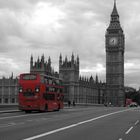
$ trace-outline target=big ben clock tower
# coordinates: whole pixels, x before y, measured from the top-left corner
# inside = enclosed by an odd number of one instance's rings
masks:
[[[123,106],[124,104],[125,97],[124,94],[124,53],[125,45],[124,34],[120,24],[119,17],[116,6],[116,1],[114,1],[114,5],[112,13],[111,12],[111,17],[109,27],[107,28],[105,37],[106,41],[106,80],[107,87],[106,94],[106,101],[107,103],[111,102],[112,105],[117,106]]]

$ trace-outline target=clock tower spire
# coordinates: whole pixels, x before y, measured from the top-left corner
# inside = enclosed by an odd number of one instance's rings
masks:
[[[114,0],[114,5],[111,15],[109,27],[107,29],[108,32],[114,31],[118,32],[116,31],[120,32],[118,31],[122,32],[123,32],[123,31],[120,24],[118,11],[117,10],[116,1]]]
[[[114,6],[111,14],[110,23],[106,31],[105,39],[106,39],[105,47],[106,49],[106,81],[107,87],[106,98],[106,102],[110,102],[115,106],[120,106],[124,105],[124,45],[125,41],[124,38],[124,34],[120,24],[119,15],[117,10],[116,1],[117,0],[114,0]]]

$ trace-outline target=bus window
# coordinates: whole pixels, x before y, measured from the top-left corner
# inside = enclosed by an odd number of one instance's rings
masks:
[[[46,92],[49,92],[49,87],[46,87]]]
[[[45,99],[48,100],[55,100],[55,95],[53,94],[46,94]]]
[[[54,92],[54,88],[53,87],[49,87],[49,91],[52,92]]]
[[[55,81],[53,79],[52,81],[52,85],[55,85]]]
[[[45,81],[44,77],[42,76],[40,76],[41,83],[44,83]]]
[[[62,80],[59,80],[59,85],[63,86],[62,85]]]
[[[49,79],[49,84],[52,84],[52,79]]]
[[[56,85],[59,85],[59,80],[56,80]]]
[[[59,93],[59,88],[55,88],[55,92]]]
[[[46,87],[46,92],[55,92],[55,88],[53,87]]]
[[[63,93],[63,91],[61,87],[60,89],[60,93]]]
[[[48,79],[44,79],[44,81],[47,85],[48,83]]]
[[[63,101],[64,100],[64,96],[60,96],[60,100]]]
[[[35,74],[24,74],[22,77],[23,80],[36,80],[37,79],[37,75]]]
[[[61,95],[57,94],[57,100],[60,100],[60,96]]]

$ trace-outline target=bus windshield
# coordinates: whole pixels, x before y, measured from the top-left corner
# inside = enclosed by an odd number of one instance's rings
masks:
[[[24,74],[23,76],[22,74],[22,79],[25,80],[36,80],[37,79],[37,75],[35,74]]]

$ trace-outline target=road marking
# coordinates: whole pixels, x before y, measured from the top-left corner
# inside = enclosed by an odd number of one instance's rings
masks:
[[[0,128],[9,127],[17,125],[23,125],[27,122],[31,122],[35,121],[38,122],[48,120],[47,118],[39,118],[41,119],[28,120],[27,120],[24,122],[20,122],[14,123],[16,122],[12,122],[5,124],[0,124]]]
[[[97,120],[105,117],[120,113],[125,112],[133,109],[126,109],[124,110],[118,111],[103,115],[97,117],[87,120],[73,124],[71,124],[71,125],[60,128],[47,132],[34,136],[28,138],[22,139],[25,140],[32,140],[42,137],[56,133],[70,128],[78,126],[83,124]]]
[[[2,110],[4,111],[0,111],[0,113],[5,113],[10,114],[6,112],[16,112],[17,111],[18,112],[20,110]]]
[[[139,121],[138,119],[135,123],[136,126],[139,122]]]
[[[117,139],[120,140],[124,140],[121,138]]]
[[[2,128],[12,126],[16,125],[16,123],[12,122],[5,124],[0,124],[0,128]]]
[[[129,128],[125,133],[127,135],[133,128],[133,126]]]

